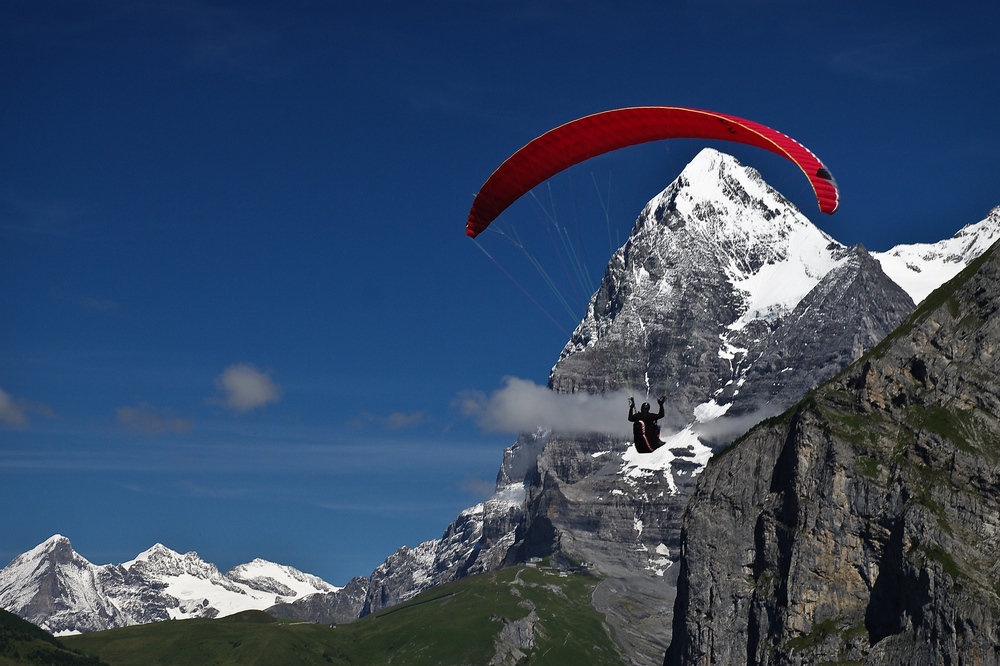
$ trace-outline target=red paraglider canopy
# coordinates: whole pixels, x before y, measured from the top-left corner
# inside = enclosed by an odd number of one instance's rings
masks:
[[[783,156],[798,165],[808,178],[814,190],[821,212],[832,214],[839,206],[839,192],[831,173],[812,152],[790,137],[760,124],[733,116],[707,111],[677,107],[634,107],[608,111],[587,116],[562,125],[533,140],[506,160],[489,178],[476,196],[468,218],[466,234],[474,238],[519,197],[555,174],[582,161],[620,148],[656,140],[675,138],[700,138],[732,141],[762,148]]]

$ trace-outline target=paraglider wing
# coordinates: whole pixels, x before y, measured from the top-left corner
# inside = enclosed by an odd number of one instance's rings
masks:
[[[833,214],[839,205],[839,192],[830,172],[811,151],[790,137],[757,123],[732,116],[707,111],[677,107],[632,107],[597,113],[562,125],[533,140],[506,160],[489,178],[476,196],[468,218],[466,234],[474,238],[519,197],[555,174],[575,164],[616,149],[656,140],[676,138],[700,138],[732,141],[762,148],[787,158],[799,166],[808,178],[815,192],[821,213]]]

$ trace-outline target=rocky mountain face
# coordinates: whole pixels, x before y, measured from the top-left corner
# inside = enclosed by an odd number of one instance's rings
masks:
[[[943,287],[930,295],[898,331],[790,411],[755,428],[708,464],[687,507],[672,646],[666,664],[797,664],[820,663],[909,664],[1000,664],[1000,401],[1000,247],[995,246]]]
[[[54,634],[86,632],[124,625],[122,614],[100,591],[102,571],[74,551],[68,539],[58,534],[33,549],[15,558],[0,574],[0,604],[6,609]]]
[[[222,616],[249,609],[261,609],[309,595],[337,591],[335,587],[318,578],[291,568],[258,559],[221,574],[215,566],[202,560],[193,552],[183,555],[158,544],[131,561],[118,565],[94,565],[74,551],[69,539],[56,534],[35,548],[19,556],[0,572],[0,606],[54,634],[81,633],[169,619]]]

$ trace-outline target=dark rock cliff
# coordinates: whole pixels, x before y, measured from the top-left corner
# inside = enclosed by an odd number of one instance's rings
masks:
[[[764,422],[712,460],[701,476],[686,512],[672,643],[665,664],[795,664],[828,663],[903,664],[1000,664],[1000,313],[1000,250],[997,245],[927,298],[908,320],[871,352],[783,415]]]

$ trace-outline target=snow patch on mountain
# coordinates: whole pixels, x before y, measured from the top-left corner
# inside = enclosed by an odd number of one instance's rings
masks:
[[[498,486],[490,501],[511,506],[518,506],[522,505],[526,497],[527,487],[524,482],[511,484],[502,486]]]
[[[723,405],[718,405],[714,399],[696,406],[694,410],[694,416],[696,421],[702,423],[706,423],[722,416],[729,410],[733,403],[727,403]]]
[[[622,454],[622,462],[619,472],[630,485],[645,477],[661,476],[668,485],[670,494],[676,494],[678,490],[671,464],[679,458],[695,463],[698,469],[693,472],[694,476],[703,468],[712,454],[712,449],[703,443],[695,432],[692,424],[676,433],[661,438],[665,444],[651,453],[641,453],[633,446],[629,445]]]
[[[917,305],[933,291],[956,275],[1000,238],[1000,206],[991,210],[985,219],[977,223],[966,225],[951,238],[932,243],[905,244],[896,246],[885,252],[873,252],[872,256],[878,260],[887,275],[908,293]]]
[[[746,272],[734,261],[730,263],[727,276],[736,289],[746,294],[746,311],[735,321],[728,325],[729,330],[741,330],[754,320],[772,321],[792,311],[826,274],[846,261],[843,248],[813,225],[792,227],[787,230],[785,238],[789,252],[783,256],[779,255],[771,258],[755,272]]]
[[[646,570],[651,572],[653,576],[662,577],[673,562],[669,557],[669,549],[666,545],[661,543],[654,550],[654,554],[650,557]]]

